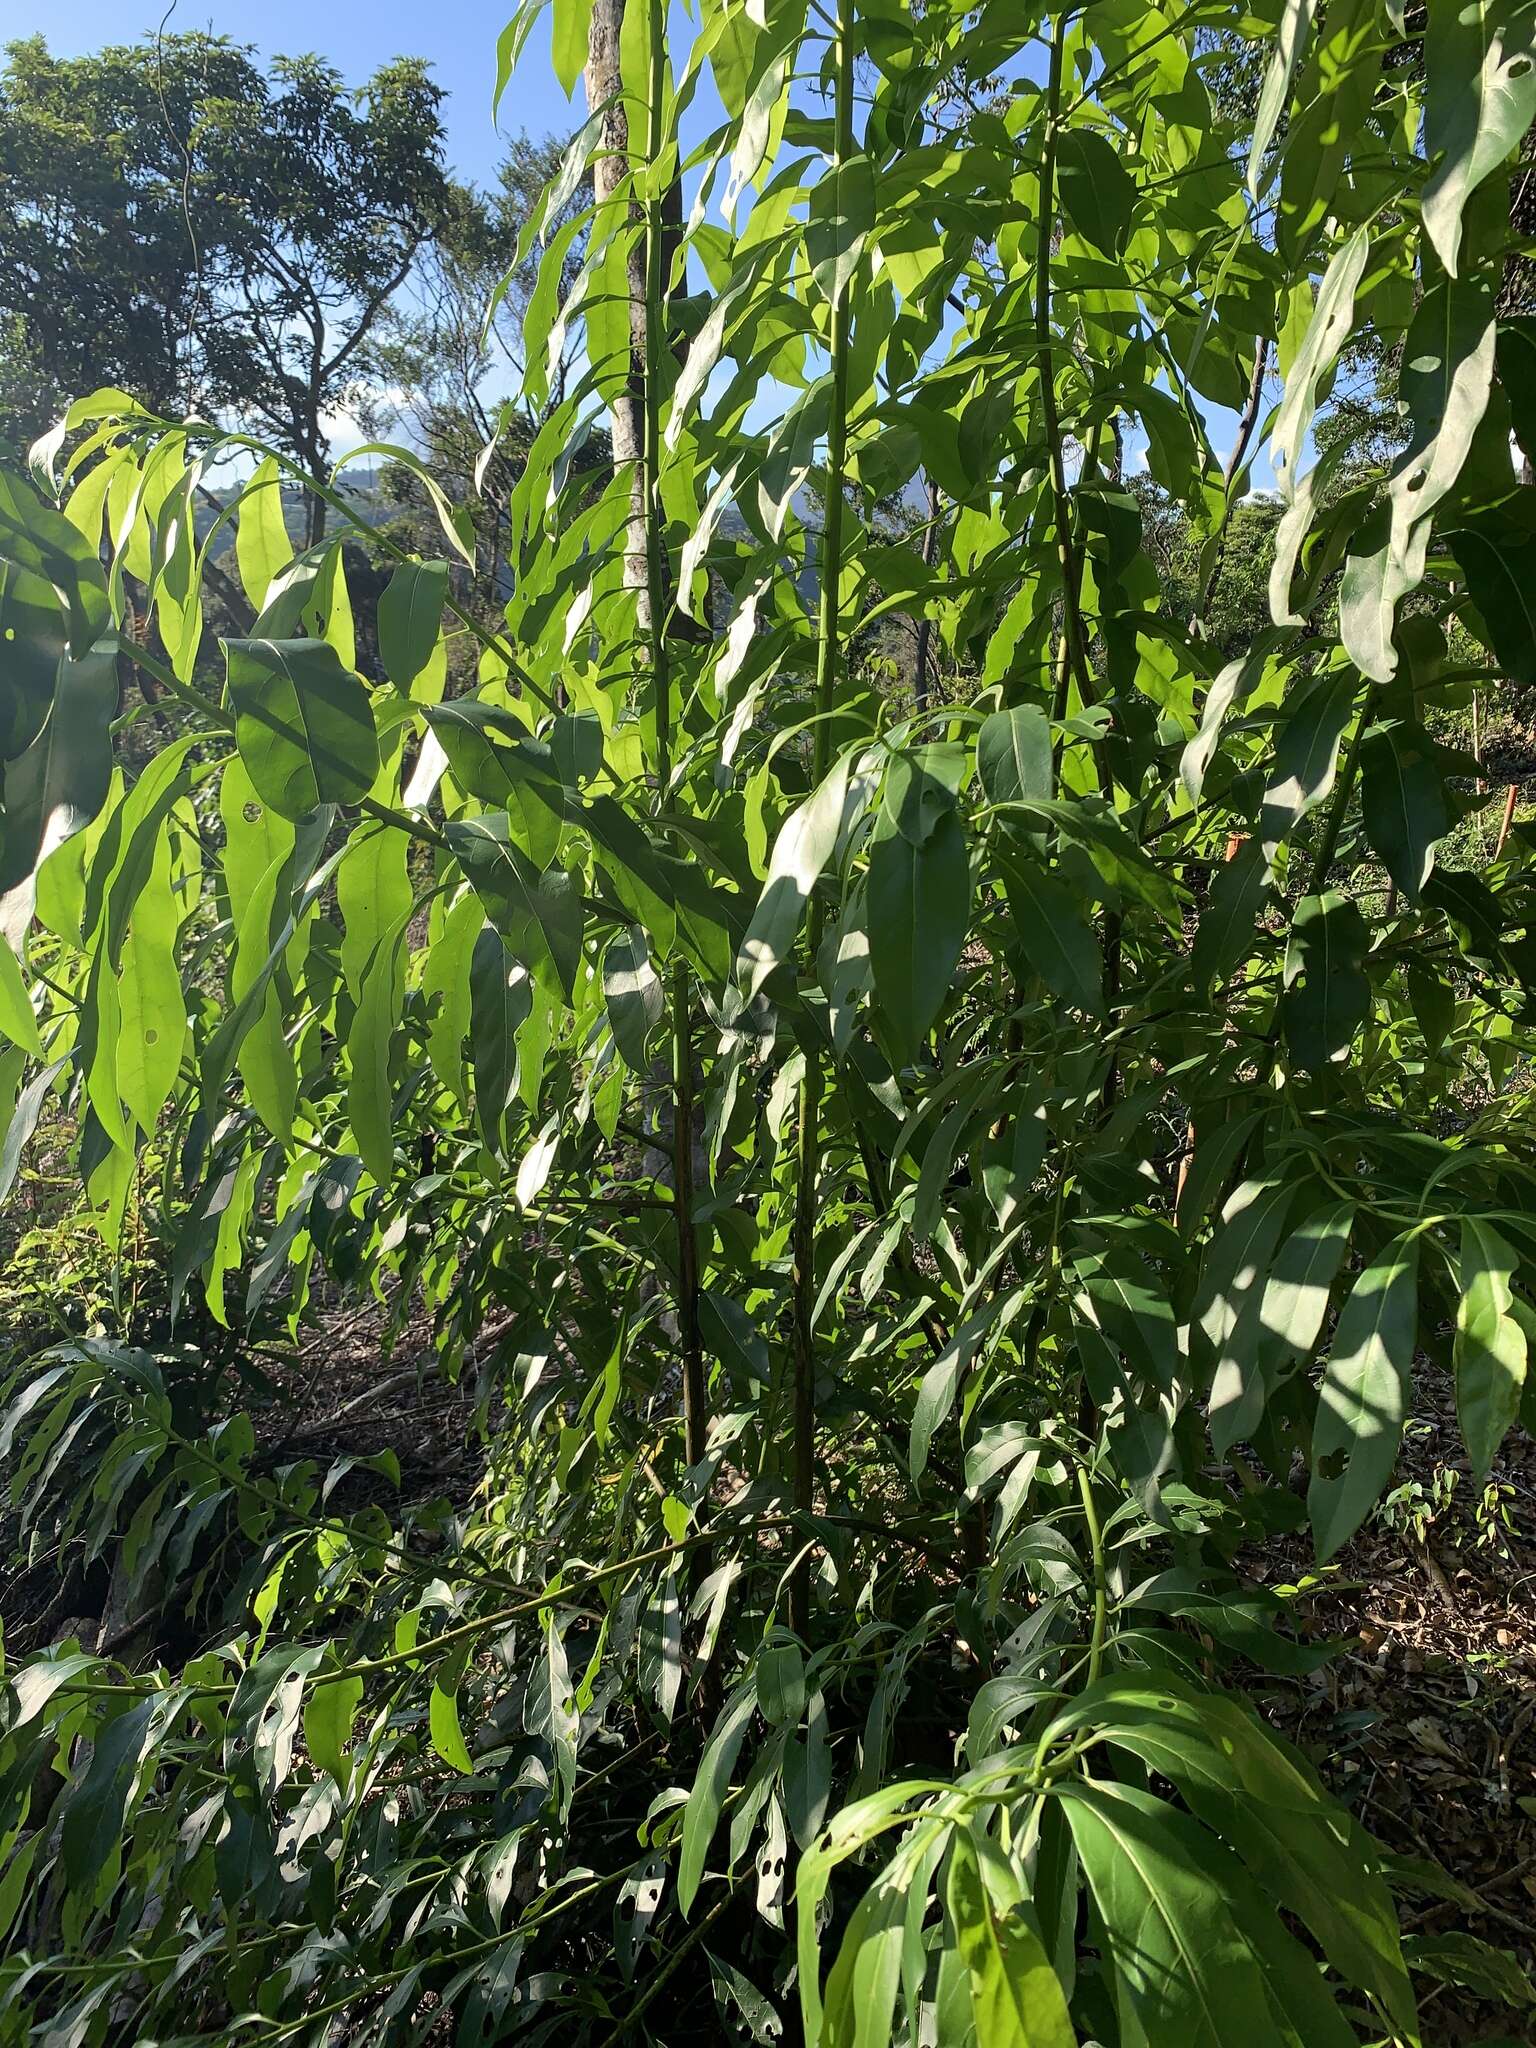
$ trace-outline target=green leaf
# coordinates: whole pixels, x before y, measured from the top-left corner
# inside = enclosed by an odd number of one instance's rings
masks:
[[[1404,1955],[1411,1968],[1440,1982],[1462,1986],[1480,1996],[1520,2010],[1536,2005],[1536,1988],[1513,1952],[1495,1947],[1463,1931],[1451,1930],[1442,1933],[1409,1937],[1404,1944]]]
[[[831,165],[812,188],[806,228],[806,251],[816,289],[829,304],[844,296],[861,256],[866,238],[873,228],[875,216],[875,178],[869,155],[859,152]]]
[[[1258,839],[1250,839],[1214,874],[1191,952],[1191,971],[1197,984],[1204,989],[1226,978],[1251,955],[1258,919],[1271,894],[1270,865]]]
[[[581,956],[583,921],[579,891],[570,873],[556,864],[540,872],[510,839],[505,816],[450,822],[446,835],[487,913],[511,951],[551,993],[572,997]]]
[[[1286,1233],[1266,1278],[1258,1309],[1258,1348],[1266,1373],[1272,1375],[1291,1362],[1309,1358],[1321,1333],[1333,1285],[1347,1247],[1355,1216],[1353,1204],[1339,1201],[1310,1212]]]
[[[5,690],[0,695],[0,761],[11,761],[26,750],[42,731],[52,707],[59,668],[67,653],[65,624],[54,589],[42,578],[0,562],[0,642],[5,648]]]
[[[1358,906],[1333,890],[1302,898],[1295,908],[1286,952],[1281,1010],[1287,1042],[1296,1065],[1316,1072],[1344,1057],[1371,1005],[1371,985],[1363,966],[1369,940]]]
[[[985,796],[993,805],[1025,798],[1050,799],[1054,793],[1050,725],[1045,713],[1036,706],[1016,706],[990,714],[979,729],[976,745],[977,770]]]
[[[735,1762],[757,1701],[756,1682],[749,1678],[730,1697],[704,1750],[684,1812],[677,1881],[679,1907],[686,1917],[697,1893]]]
[[[620,1054],[636,1074],[649,1073],[648,1036],[660,1021],[665,1007],[664,991],[651,961],[643,930],[636,924],[610,941],[603,958],[603,991],[608,1017]]]
[[[969,856],[958,812],[944,811],[921,845],[892,827],[883,808],[871,842],[866,892],[870,962],[876,995],[896,1054],[904,1062],[916,1058],[951,989],[968,928],[970,900]]]
[[[156,833],[152,872],[134,901],[128,938],[123,951],[119,998],[122,1037],[117,1049],[116,1080],[121,1098],[145,1134],[153,1132],[179,1075],[188,1030],[186,1004],[176,953],[180,913],[172,876],[171,839],[163,824]]]
[[[1341,1312],[1326,1365],[1312,1440],[1312,1478],[1308,1494],[1308,1508],[1320,1562],[1332,1557],[1356,1531],[1385,1488],[1394,1470],[1408,1403],[1417,1330],[1418,1237],[1410,1233],[1393,1240],[1359,1275]]]
[[[379,654],[386,672],[399,690],[408,695],[415,681],[428,667],[438,643],[448,586],[448,564],[439,561],[399,565],[379,598],[377,616]]]
[[[1257,2048],[1344,2048],[1356,2037],[1323,1988],[1310,1957],[1282,1927],[1272,1904],[1196,1822],[1146,1793],[1127,1786],[1078,1781],[1063,1790],[1072,1835],[1103,1927],[1108,1950],[1144,2039],[1194,2048],[1229,2048],[1238,2039]]]
[[[804,1710],[806,1689],[803,1655],[797,1642],[780,1642],[765,1645],[758,1658],[757,1669],[758,1704],[765,1718],[774,1727],[798,1725]]]
[[[365,1693],[362,1678],[352,1675],[331,1680],[322,1671],[311,1689],[303,1708],[303,1726],[306,1746],[313,1763],[330,1774],[344,1791],[349,1781],[351,1767],[346,1752],[356,1714]]]
[[[950,1849],[947,1906],[956,1944],[965,1961],[977,2041],[991,2048],[1075,2048],[1076,2040],[1060,1982],[1050,1964],[1038,1932],[1015,1899],[1012,1911],[995,1899],[984,1875],[983,1855],[990,1865],[996,1853],[984,1839],[963,1828],[956,1829]]]
[[[1102,135],[1075,124],[1060,134],[1057,156],[1057,179],[1061,208],[1081,237],[1106,254],[1118,258],[1123,252],[1138,197],[1137,186],[1116,148]]]
[[[1011,918],[1011,935],[1029,964],[1053,994],[1095,1016],[1101,1014],[1103,999],[1103,961],[1099,946],[1075,895],[1047,870],[1024,855],[1001,863]]]
[[[434,1677],[429,1702],[429,1729],[432,1746],[437,1755],[455,1771],[463,1775],[473,1774],[473,1764],[463,1737],[457,1702],[457,1673],[450,1674],[440,1669]]]
[[[1053,1723],[1053,1735],[1092,1728],[1173,1784],[1200,1820],[1234,1848],[1264,1892],[1302,1920],[1341,1974],[1371,1992],[1406,2037],[1414,2030],[1414,2001],[1401,1952],[1395,1911],[1388,1887],[1368,1856],[1362,1832],[1330,1797],[1301,1753],[1270,1732],[1240,1700],[1195,1688],[1167,1672],[1154,1681],[1128,1673],[1106,1679],[1082,1694]]]
[[[1260,811],[1259,836],[1267,863],[1273,861],[1275,852],[1299,821],[1328,796],[1334,785],[1338,744],[1353,712],[1357,678],[1350,672],[1320,677],[1305,693],[1282,725],[1277,741],[1274,764]]]
[[[1467,592],[1488,630],[1491,647],[1500,667],[1513,681],[1536,687],[1536,537],[1491,516],[1450,536],[1450,542],[1466,582]],[[1536,391],[1536,365],[1533,361],[1529,375]]]
[[[43,730],[18,758],[5,765],[3,789],[4,807],[0,822],[0,931],[16,945],[31,918],[33,877],[44,859],[91,822],[106,800],[112,769],[109,726],[118,706],[116,643],[108,637],[79,660],[64,658],[59,664],[52,708]]]
[[[551,57],[556,77],[569,98],[587,63],[592,0],[554,0]]]
[[[380,1186],[386,1186],[393,1175],[396,1133],[394,1108],[393,1053],[401,1012],[402,946],[409,917],[408,912],[380,938],[365,973],[347,1042],[348,1060],[347,1112],[361,1157]]]
[[[509,952],[499,933],[487,924],[475,940],[469,976],[471,1061],[474,1076],[476,1117],[487,1146],[504,1157],[508,1149],[507,1113],[516,1096],[517,1034],[532,1008],[533,990],[527,970]]]
[[[1502,0],[1435,0],[1428,10],[1424,41],[1425,73],[1424,151],[1432,169],[1420,199],[1424,228],[1448,274],[1457,275],[1464,211],[1472,192],[1507,159],[1536,118],[1536,10],[1525,0],[1507,6]]]
[[[1393,721],[1370,732],[1361,750],[1361,809],[1367,836],[1408,903],[1417,904],[1433,867],[1435,845],[1449,832],[1452,823],[1443,777],[1430,755],[1430,742],[1420,728],[1406,721]]]
[[[748,999],[756,995],[773,971],[790,957],[812,889],[831,857],[844,823],[848,802],[851,756],[843,755],[818,787],[783,824],[775,841],[764,886],[737,955],[735,973]]]
[[[111,624],[105,582],[96,551],[61,512],[44,502],[26,483],[6,469],[0,467],[0,565],[8,565],[42,579],[54,588],[68,620],[68,653],[77,662],[86,661]]]
[[[275,457],[266,456],[240,497],[236,525],[236,560],[242,586],[254,610],[259,614],[266,606],[273,583],[294,558],[294,551],[284,520],[281,496],[281,472]]]
[[[1505,1434],[1518,1414],[1527,1374],[1526,1335],[1514,1313],[1512,1281],[1519,1257],[1493,1224],[1470,1214],[1461,1220],[1458,1297],[1453,1351],[1458,1420],[1478,1482],[1485,1480]]]
[[[1370,251],[1370,234],[1362,227],[1334,254],[1326,273],[1301,347],[1285,379],[1285,390],[1270,433],[1271,462],[1284,497],[1290,501],[1296,494],[1298,465],[1309,435],[1322,384],[1351,336],[1355,297]],[[1303,0],[1287,0],[1287,19],[1298,14]],[[1282,622],[1282,609],[1274,607],[1276,623]]]
[[[44,1058],[44,1050],[38,1030],[37,1022],[17,958],[4,936],[0,934],[0,1030],[11,1042],[36,1059]]]
[[[63,1819],[61,1843],[65,1874],[72,1890],[86,1893],[121,1846],[128,1807],[147,1762],[172,1725],[188,1695],[183,1688],[170,1688],[128,1707],[106,1723],[96,1739],[88,1770],[70,1797]]]
[[[353,803],[369,792],[379,768],[378,742],[368,692],[358,677],[346,668],[328,642],[313,640],[247,640],[225,640],[229,688],[236,712],[236,740],[256,791],[285,818],[301,820],[322,803]]]
[[[1247,180],[1249,192],[1257,199],[1263,179],[1264,160],[1288,101],[1292,84],[1309,35],[1316,8],[1316,0],[1285,0],[1274,47],[1269,59],[1259,97],[1249,152]]]

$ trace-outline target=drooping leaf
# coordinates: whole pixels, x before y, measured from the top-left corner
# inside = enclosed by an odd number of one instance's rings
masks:
[[[1282,1013],[1287,1041],[1297,1065],[1316,1071],[1344,1056],[1370,1006],[1371,986],[1363,965],[1369,940],[1357,905],[1332,890],[1302,899],[1295,909],[1285,957]]]
[[[1460,1228],[1459,1292],[1453,1353],[1458,1420],[1476,1475],[1485,1478],[1506,1432],[1518,1414],[1527,1373],[1526,1333],[1513,1311],[1512,1280],[1518,1266],[1518,1256],[1500,1232],[1484,1218],[1464,1215]]]
[[[1394,1465],[1408,1408],[1417,1325],[1418,1238],[1411,1233],[1393,1240],[1358,1276],[1340,1314],[1325,1367],[1313,1437],[1308,1509],[1320,1560],[1329,1559],[1353,1535],[1385,1489]]]

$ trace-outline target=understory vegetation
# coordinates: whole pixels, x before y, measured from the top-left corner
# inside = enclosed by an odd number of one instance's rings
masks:
[[[0,471],[0,1280],[6,1625],[0,1716],[0,2045],[817,2042],[828,2048],[1318,2048],[1520,2038],[1535,2005],[1516,1914],[1372,1833],[1340,1776],[1253,1703],[1264,1684],[1329,1686],[1340,1647],[1301,1613],[1362,1529],[1387,1530],[1455,1602],[1428,1537],[1457,1507],[1481,1556],[1513,1575],[1510,1452],[1536,1426],[1536,1131],[1530,1075],[1536,833],[1517,811],[1536,664],[1536,334],[1525,207],[1536,63],[1532,0],[980,4],[844,0],[553,0],[549,61],[578,108],[566,147],[515,154],[494,222],[441,179],[423,67],[379,74],[366,126],[308,59],[270,90],[217,43],[177,55],[196,120],[167,169],[206,258],[167,289],[171,346],[81,397]],[[321,418],[364,365],[416,393],[415,429],[329,465]],[[8,417],[121,341],[107,317],[0,349]],[[73,100],[31,44],[8,85],[27,140],[0,176],[45,175]],[[328,1384],[381,1417],[365,1450],[312,1423]],[[402,1386],[427,1387],[467,1461],[443,1467]],[[544,22],[524,0],[496,54],[501,92]],[[431,311],[391,320],[390,281],[431,260]],[[304,307],[332,181],[355,208]],[[125,134],[148,73],[92,68]],[[1444,1464],[1402,1463],[1438,1402]],[[1502,1826],[1536,1811],[1503,1755]],[[499,331],[517,391],[486,395]]]

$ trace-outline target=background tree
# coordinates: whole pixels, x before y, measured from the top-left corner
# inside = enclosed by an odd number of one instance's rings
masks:
[[[41,36],[9,44],[0,83],[0,433],[24,445],[89,385],[114,384],[155,408],[191,412],[212,396],[198,343],[233,221],[215,189],[187,173],[185,147],[207,102],[217,99],[232,120],[252,118],[260,98],[260,77],[247,52],[215,36],[187,34],[71,59],[53,57]]]
[[[367,428],[378,419],[384,378],[380,348],[386,311],[448,209],[438,91],[420,60],[390,63],[354,93],[317,57],[278,58],[265,75],[248,46],[190,32],[71,60],[52,57],[40,37],[11,46],[0,82],[0,398],[8,437],[26,442],[88,384],[114,384],[157,410],[194,411],[259,430],[318,480],[328,467],[327,421],[346,414]],[[311,539],[323,531],[324,507],[314,498],[306,515]]]

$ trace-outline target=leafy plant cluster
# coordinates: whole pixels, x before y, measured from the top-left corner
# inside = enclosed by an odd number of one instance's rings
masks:
[[[1436,858],[1478,796],[1475,765],[1431,734],[1436,709],[1535,670],[1531,502],[1509,442],[1535,452],[1531,328],[1494,312],[1511,236],[1506,167],[1536,109],[1536,11],[1493,0],[1255,8],[1103,0],[1038,17],[1005,4],[709,0],[685,45],[657,0],[555,0],[553,63],[590,109],[525,235],[528,453],[506,506],[513,590],[494,628],[462,601],[466,522],[408,450],[442,528],[441,558],[393,554],[365,681],[340,539],[289,534],[283,452],[98,391],[0,485],[3,635],[0,1018],[7,1188],[38,1128],[67,1132],[85,1211],[113,1247],[131,1226],[160,1250],[167,1294],[20,1362],[5,1393],[0,1449],[26,1541],[109,1573],[108,1624],[11,1662],[0,1734],[0,2040],[46,2042],[803,2039],[840,2046],[1418,2042],[1414,1946],[1401,1938],[1392,1888],[1442,1882],[1392,1862],[1222,1680],[1240,1664],[1293,1673],[1325,1658],[1240,1571],[1243,1546],[1302,1523],[1332,1559],[1388,1490],[1421,1359],[1449,1367],[1479,1484],[1531,1395],[1530,844],[1519,827],[1476,872]],[[437,1371],[476,1387],[487,1473],[472,1502],[390,1512],[391,1458],[363,1473],[272,1453],[255,1346],[307,1330],[337,1290],[432,1315]],[[1312,432],[1343,349],[1364,332],[1401,351],[1402,457],[1339,496]],[[1260,440],[1280,482],[1264,630],[1225,663],[1202,629]],[[1196,616],[1171,615],[1122,468],[1127,431],[1202,538]],[[896,715],[859,647],[892,617],[921,620],[955,687]],[[202,576],[226,526],[254,621],[205,680]],[[1200,35],[1219,28],[1264,58],[1251,134],[1216,117]],[[1274,352],[1285,396],[1223,466],[1204,421],[1256,393]],[[193,516],[204,470],[235,451],[251,466],[213,532]],[[120,708],[120,663],[151,674],[170,716]],[[164,655],[124,626],[127,579],[147,591]],[[726,119],[684,150],[706,77]],[[1467,1942],[1459,1966],[1508,1985],[1508,1960]],[[539,11],[529,0],[501,41],[503,82]],[[903,535],[878,508],[922,497],[927,515]],[[577,459],[607,418],[612,467]]]

